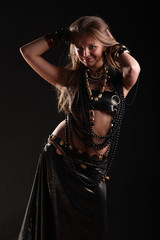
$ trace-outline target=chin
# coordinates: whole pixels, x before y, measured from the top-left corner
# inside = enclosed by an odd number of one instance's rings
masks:
[[[98,62],[93,59],[89,61],[82,61],[83,64],[90,69],[91,68],[93,68],[94,69],[97,65]]]
[[[96,62],[94,61],[88,61],[90,62],[86,62],[86,66],[90,68],[90,67],[94,67],[96,64]]]

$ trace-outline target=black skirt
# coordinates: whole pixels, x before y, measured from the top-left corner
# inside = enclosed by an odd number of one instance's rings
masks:
[[[89,185],[87,186],[82,184],[77,177],[74,171],[71,163],[63,147],[63,142],[56,138],[48,142],[45,146],[40,156],[34,181],[29,201],[24,218],[18,240],[108,240],[107,202],[107,181],[100,181],[99,184],[92,187]],[[80,177],[85,181],[94,183],[97,182],[100,176],[105,170],[106,165],[101,161],[92,159],[92,163],[88,160],[89,156],[84,153],[75,152],[73,150],[75,165]]]

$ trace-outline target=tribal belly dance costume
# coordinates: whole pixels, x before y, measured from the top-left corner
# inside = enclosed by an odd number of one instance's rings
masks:
[[[48,142],[41,153],[34,181],[32,190],[20,233],[18,240],[108,240],[107,201],[107,181],[109,178],[109,173],[116,151],[120,130],[121,124],[125,109],[125,104],[122,85],[122,76],[120,72],[107,64],[104,69],[103,73],[98,77],[93,77],[88,70],[84,71],[83,76],[81,80],[79,92],[79,100],[74,106],[73,114],[70,113],[66,115],[65,142],[64,142],[56,136],[50,134]],[[98,136],[94,131],[94,110],[105,111],[110,112],[113,118],[109,132],[104,136]],[[79,131],[86,146],[92,147],[96,154],[90,157],[87,152],[82,152],[69,144],[72,140],[72,134],[73,130],[77,135]],[[90,90],[89,81],[104,81],[103,86],[101,90]],[[107,147],[107,151],[102,155],[97,151]],[[106,83],[110,85],[112,91],[105,91]],[[82,122],[78,116],[78,111],[82,111]]]

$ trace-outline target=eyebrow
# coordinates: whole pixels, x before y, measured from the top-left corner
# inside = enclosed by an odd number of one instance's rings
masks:
[[[97,44],[93,42],[93,43],[86,44],[89,46],[91,45],[95,45]],[[82,45],[80,44],[76,44],[76,47],[82,47]]]

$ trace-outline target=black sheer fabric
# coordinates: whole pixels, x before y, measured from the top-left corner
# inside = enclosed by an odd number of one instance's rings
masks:
[[[102,181],[97,187],[92,188],[81,186],[74,174],[68,158],[64,150],[60,145],[58,140],[53,140],[52,143],[48,142],[41,154],[39,161],[31,194],[24,219],[19,236],[18,240],[96,240],[106,240],[108,234],[107,211],[107,183]],[[90,181],[96,181],[105,169],[105,162],[98,165],[94,164],[93,167],[88,161],[87,165],[87,154],[75,153],[77,157],[75,159],[77,168],[81,177]],[[83,163],[83,158],[85,158],[85,169]],[[57,153],[57,149],[60,151],[61,155]]]

